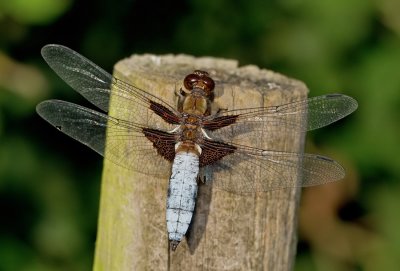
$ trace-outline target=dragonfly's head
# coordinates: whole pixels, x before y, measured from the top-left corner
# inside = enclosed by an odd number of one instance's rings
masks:
[[[194,72],[186,76],[184,80],[184,85],[186,89],[190,92],[194,89],[199,89],[203,90],[205,95],[209,98],[213,98],[213,91],[215,86],[215,82],[214,81],[209,75],[207,72],[199,70],[195,70]]]

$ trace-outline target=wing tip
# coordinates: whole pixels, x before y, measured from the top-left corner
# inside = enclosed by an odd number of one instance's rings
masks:
[[[49,99],[51,100],[47,100],[43,101],[36,105],[36,111],[38,115],[44,119],[49,122],[49,118],[47,114],[49,111],[50,113],[49,108],[52,108],[54,111],[51,112],[53,112],[58,108],[56,107],[60,104],[67,104],[70,102],[66,102],[61,100],[53,99]]]
[[[333,93],[335,94],[327,94],[326,96],[331,98],[335,98],[339,97],[345,100],[346,104],[348,104],[349,105],[347,114],[346,116],[354,112],[358,107],[358,103],[356,99],[350,96],[343,94]]]
[[[43,114],[42,116],[44,108],[49,104],[49,100],[44,100],[46,101],[43,101],[36,105],[36,111],[42,118],[43,116]]]
[[[335,169],[336,174],[335,174],[334,178],[331,178],[330,182],[338,181],[344,179],[346,172],[343,166],[336,161],[328,157],[321,155],[316,155],[316,157],[320,160],[324,162],[326,162],[332,166],[330,167],[334,167]]]
[[[57,44],[45,44],[41,49],[41,53],[42,57],[46,60],[47,63],[47,59],[57,52],[59,53],[61,50],[68,51],[73,51],[73,50],[63,45]]]
[[[54,44],[48,44],[44,45],[41,49],[41,54],[44,58],[46,56],[48,52],[52,50],[58,46],[60,45]]]

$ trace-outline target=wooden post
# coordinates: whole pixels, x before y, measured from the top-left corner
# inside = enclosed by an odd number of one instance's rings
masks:
[[[105,160],[102,184],[99,223],[95,255],[94,270],[229,270],[293,270],[296,247],[297,208],[300,195],[300,189],[285,189],[251,195],[238,195],[215,189],[207,185],[200,185],[194,218],[188,240],[182,241],[175,252],[169,251],[165,215],[168,178],[160,179],[127,170]],[[184,55],[166,55],[162,56],[146,55],[135,55],[118,63],[115,67],[114,76],[144,89],[174,106],[178,102],[173,90],[181,88],[183,78],[195,69],[207,70],[216,82],[216,91],[215,105],[220,108],[233,109],[284,104],[289,102],[306,98],[307,89],[303,83],[273,72],[250,66],[238,67],[237,61],[214,58],[196,58]],[[250,143],[276,150],[291,151],[303,151],[304,135],[301,131],[295,132],[289,129],[279,135],[263,135],[245,139]],[[111,97],[110,112],[116,106]],[[144,168],[156,165],[144,164]],[[170,172],[170,167],[164,170]]]

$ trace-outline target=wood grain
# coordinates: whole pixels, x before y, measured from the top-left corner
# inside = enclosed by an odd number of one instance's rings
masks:
[[[292,270],[295,256],[296,240],[297,208],[300,195],[300,189],[285,189],[251,195],[238,195],[214,189],[209,185],[200,185],[194,220],[187,240],[182,241],[175,252],[169,252],[165,215],[168,178],[160,179],[127,170],[105,160],[102,183],[99,222],[94,265],[94,270],[281,270]],[[308,90],[303,83],[273,72],[252,66],[238,67],[237,61],[214,58],[196,58],[184,55],[134,55],[130,58],[120,61],[115,67],[114,76],[146,90],[176,107],[177,98],[173,92],[181,87],[184,76],[196,69],[207,70],[216,81],[216,94],[214,112],[218,108],[225,108],[229,109],[276,105],[306,98]],[[300,131],[284,130],[280,135],[260,135],[244,139],[253,145],[288,151],[302,151],[304,143],[304,135]],[[111,96],[110,113],[115,105]],[[167,176],[171,168],[165,168]],[[142,166],[155,166],[150,163]]]

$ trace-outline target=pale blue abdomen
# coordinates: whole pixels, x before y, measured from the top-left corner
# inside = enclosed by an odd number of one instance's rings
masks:
[[[173,249],[180,242],[187,231],[193,215],[197,193],[197,178],[199,171],[199,158],[196,154],[189,152],[180,152],[176,154],[172,167],[172,173],[170,178],[167,202],[166,215],[168,236]]]

